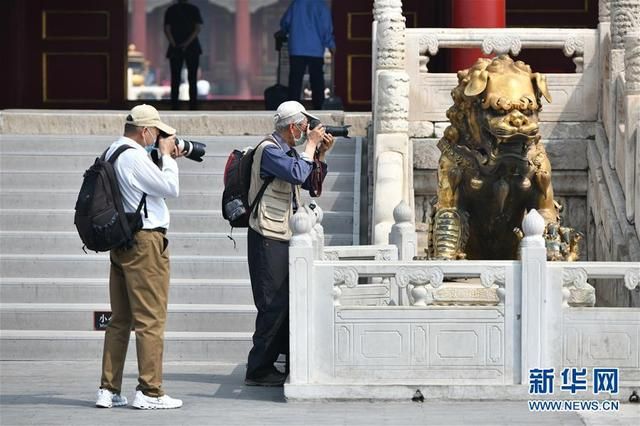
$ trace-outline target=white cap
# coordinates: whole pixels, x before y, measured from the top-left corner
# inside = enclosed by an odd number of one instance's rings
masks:
[[[156,127],[161,131],[169,135],[174,135],[177,130],[169,126],[161,121],[158,111],[153,106],[146,104],[142,104],[137,106],[136,106],[131,110],[129,115],[127,116],[126,123],[141,127]]]
[[[274,122],[277,123],[282,120],[289,118],[297,114],[301,113],[309,118],[318,120],[318,118],[308,113],[307,112],[303,105],[296,101],[286,101],[279,105],[276,112],[274,116]]]

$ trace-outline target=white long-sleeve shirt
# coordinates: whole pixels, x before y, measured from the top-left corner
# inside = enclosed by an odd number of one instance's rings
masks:
[[[162,157],[162,169],[158,168],[152,161],[143,147],[128,137],[122,136],[109,147],[106,158],[110,158],[117,148],[123,145],[128,145],[134,148],[126,150],[119,156],[115,163],[116,175],[123,199],[124,209],[127,213],[135,212],[144,193],[148,194],[146,199],[148,218],[144,218],[144,208],[141,213],[143,218],[143,229],[152,229],[160,227],[169,229],[170,215],[164,199],[168,197],[177,198],[179,194],[179,173],[177,163],[171,156],[166,155]]]

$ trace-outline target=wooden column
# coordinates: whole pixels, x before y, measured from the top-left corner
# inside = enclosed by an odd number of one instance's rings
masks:
[[[236,0],[236,11],[235,22],[236,26],[235,37],[235,49],[237,84],[236,94],[239,99],[247,99],[251,96],[250,84],[249,84],[251,64],[251,32],[250,21],[249,2],[245,0]]]
[[[136,47],[136,50],[143,53],[143,55],[147,55],[146,34],[147,29],[146,14],[146,0],[137,0],[132,3],[131,30],[132,30],[130,42],[134,43]]]
[[[506,21],[506,15],[505,0],[452,0],[452,21],[451,26],[454,28],[501,28],[505,27]],[[451,60],[451,67],[450,71],[455,72],[470,67],[478,57],[484,56],[480,49],[456,49],[452,51]]]

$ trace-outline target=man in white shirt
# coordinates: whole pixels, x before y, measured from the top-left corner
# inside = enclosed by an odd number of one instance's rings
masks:
[[[182,401],[165,395],[162,386],[162,368],[165,322],[166,324],[169,283],[169,262],[168,241],[165,236],[170,222],[169,212],[164,199],[179,196],[179,173],[175,158],[182,155],[175,142],[175,129],[163,123],[154,107],[142,104],[133,108],[127,117],[123,136],[113,143],[107,151],[107,159],[122,145],[133,147],[122,152],[115,162],[114,166],[126,213],[134,213],[146,193],[146,206],[140,213],[142,217],[142,229],[135,234],[135,244],[130,248],[113,249],[110,253],[111,264],[109,281],[112,316],[105,334],[101,382],[95,406],[106,408],[127,405],[127,399],[120,394],[125,360],[131,329],[135,328],[139,377],[133,407],[141,409],[157,409],[178,408],[182,406]],[[158,166],[150,159],[147,151],[152,150],[156,142],[161,159]]]

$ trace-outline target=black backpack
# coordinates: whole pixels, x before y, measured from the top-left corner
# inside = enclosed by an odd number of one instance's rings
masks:
[[[135,213],[125,213],[121,194],[116,177],[113,164],[122,152],[133,147],[125,145],[120,147],[106,161],[106,150],[83,175],[83,182],[76,202],[74,222],[80,237],[85,246],[91,250],[99,252],[121,247],[130,248],[134,242],[134,233],[142,228],[142,219],[140,212],[144,205],[146,218],[146,195],[144,193]]]
[[[274,177],[270,177],[265,180],[256,197],[253,202],[249,205],[248,196],[251,179],[251,171],[256,150],[260,144],[266,141],[272,141],[272,139],[265,139],[258,144],[255,148],[244,151],[236,149],[229,155],[224,172],[224,189],[222,199],[222,213],[225,220],[229,221],[231,227],[248,228],[250,215],[259,202],[267,187],[274,179]]]

